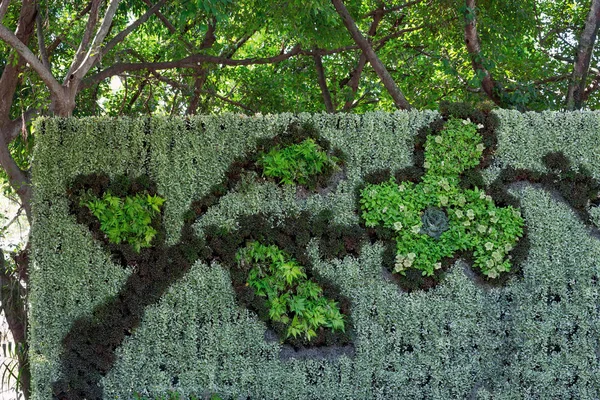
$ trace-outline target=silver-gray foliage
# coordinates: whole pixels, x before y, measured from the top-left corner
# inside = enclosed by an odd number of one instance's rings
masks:
[[[524,185],[514,192],[522,201],[531,247],[522,275],[502,288],[478,286],[461,263],[455,265],[442,284],[427,292],[404,293],[382,273],[382,244],[365,245],[360,257],[326,261],[319,258],[318,244],[313,241],[308,250],[318,274],[335,281],[352,302],[355,355],[326,358],[280,360],[280,344],[265,339],[265,326],[255,315],[237,304],[226,265],[196,263],[185,277],[171,287],[157,304],[148,308],[138,329],[117,350],[118,363],[103,381],[106,399],[129,399],[136,392],[156,395],[175,389],[183,394],[219,393],[223,398],[280,399],[517,399],[566,398],[593,399],[600,397],[600,244],[569,208],[542,190]],[[166,198],[165,222],[170,243],[177,242],[183,214],[193,199],[203,196],[222,177],[232,159],[250,150],[258,138],[272,136],[293,120],[311,121],[331,143],[349,155],[344,178],[332,193],[302,198],[291,189],[268,183],[247,185],[227,195],[194,224],[199,235],[207,225],[218,224],[233,230],[239,216],[263,210],[274,215],[296,215],[302,211],[334,210],[337,224],[358,224],[354,190],[366,174],[382,168],[402,168],[411,164],[412,140],[417,131],[438,116],[431,112],[400,112],[392,114],[340,115],[272,115],[247,118],[233,114],[182,119],[50,119],[37,121],[39,137],[35,154],[33,249],[31,272],[31,358],[35,399],[51,399],[51,383],[60,376],[61,341],[73,321],[118,291],[130,272],[110,262],[110,257],[69,212],[65,190],[75,176],[94,172],[136,175],[147,173],[157,182],[160,194]],[[501,110],[497,165],[543,169],[540,160],[546,150],[564,150],[576,165],[586,165],[599,178],[597,140],[600,124],[597,113],[560,114],[556,113],[527,114]],[[575,135],[577,144],[570,143],[569,134]]]

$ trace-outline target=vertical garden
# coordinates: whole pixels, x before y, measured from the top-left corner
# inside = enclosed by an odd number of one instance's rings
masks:
[[[565,113],[471,112],[449,109],[438,112],[367,113],[363,115],[282,114],[248,117],[235,114],[181,118],[93,118],[41,119],[36,123],[37,143],[33,166],[34,185],[31,269],[30,351],[34,399],[159,398],[176,392],[182,398],[306,399],[593,398],[600,396],[600,311],[598,214],[600,116],[594,112]]]

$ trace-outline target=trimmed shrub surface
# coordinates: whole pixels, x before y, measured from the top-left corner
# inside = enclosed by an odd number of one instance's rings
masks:
[[[600,397],[600,243],[592,221],[597,221],[594,200],[600,175],[600,115],[596,113],[547,113],[535,114],[500,111],[490,115],[467,115],[476,124],[485,124],[483,161],[474,173],[460,182],[466,188],[484,185],[497,203],[518,206],[525,220],[527,247],[506,280],[493,285],[475,272],[469,260],[450,263],[429,283],[407,273],[401,286],[387,273],[389,240],[362,228],[357,194],[368,183],[380,183],[395,175],[397,181],[422,179],[422,146],[442,116],[432,112],[371,113],[363,115],[278,115],[247,118],[236,115],[145,119],[42,119],[37,122],[38,141],[33,168],[35,191],[31,283],[31,358],[35,399],[49,399],[70,391],[70,387],[56,388],[70,374],[64,356],[70,339],[86,340],[73,335],[81,321],[93,321],[107,305],[130,301],[117,296],[140,277],[140,264],[164,286],[150,292],[161,294],[142,303],[137,323],[120,331],[109,364],[96,366],[101,398],[133,399],[136,393],[150,398],[176,391],[184,397],[208,398],[215,393],[225,399],[446,399],[571,398],[592,399]],[[341,308],[349,317],[351,336],[334,344],[307,348],[304,344],[282,343],[257,309],[242,301],[234,284],[246,278],[234,276],[235,252],[249,240],[259,240],[259,232],[268,243],[280,246],[331,288],[323,291],[349,303]],[[79,176],[106,174],[107,185],[120,177],[148,177],[150,192],[165,199],[154,243],[164,243],[138,253],[166,257],[163,249],[180,249],[157,270],[135,260],[135,251],[124,261],[74,212],[69,195]],[[257,149],[266,148],[308,123],[327,144],[318,144],[343,162],[343,168],[307,188],[285,185],[262,176],[260,169],[236,164],[239,160],[257,161]],[[196,256],[180,246],[189,239],[204,244],[212,253]],[[141,283],[141,297],[150,288]],[[281,141],[281,147],[300,141]],[[117,324],[96,327],[110,330]]]

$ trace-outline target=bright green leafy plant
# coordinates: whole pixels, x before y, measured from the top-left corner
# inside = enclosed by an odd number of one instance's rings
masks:
[[[397,184],[394,179],[378,185],[368,185],[362,190],[360,202],[363,218],[367,227],[383,226],[395,231],[397,255],[394,271],[403,274],[409,267],[421,270],[423,275],[432,276],[435,270],[441,268],[441,260],[463,250],[473,251],[474,264],[488,277],[495,278],[501,273],[509,271],[511,267],[509,253],[523,233],[523,220],[519,211],[511,207],[497,207],[490,196],[480,189],[464,190],[459,186],[460,173],[479,164],[484,147],[475,125],[465,120],[453,119],[448,121],[445,127],[439,135],[432,135],[427,138],[425,146],[425,174],[420,183],[404,182]]]
[[[151,226],[152,218],[160,213],[160,208],[165,200],[157,195],[141,194],[121,198],[106,192],[101,198],[92,197],[82,200],[81,204],[89,208],[91,212],[100,221],[100,228],[106,235],[109,241],[116,244],[124,242],[130,244],[135,251],[139,252],[141,248],[150,247],[152,240],[158,231]]]
[[[337,157],[328,155],[312,138],[308,138],[300,143],[281,148],[277,147],[259,157],[258,163],[263,169],[264,176],[279,179],[280,182],[287,185],[311,185],[311,179],[319,174],[326,173],[335,169],[339,160]]]
[[[270,318],[287,326],[287,337],[292,336],[304,335],[308,341],[317,336],[317,330],[321,327],[345,331],[345,321],[337,303],[323,296],[323,289],[316,283],[308,278],[303,268],[291,257],[276,246],[267,246],[257,242],[252,242],[237,254],[238,262],[243,265],[251,266],[248,277],[247,285],[253,288],[256,294],[267,298]]]

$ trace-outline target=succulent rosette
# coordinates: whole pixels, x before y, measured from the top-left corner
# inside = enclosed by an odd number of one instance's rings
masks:
[[[510,206],[497,207],[492,198],[481,189],[463,189],[459,186],[460,174],[478,165],[484,149],[484,145],[475,125],[468,120],[450,119],[440,133],[427,138],[425,146],[425,174],[420,183],[406,182],[396,183],[393,178],[379,185],[368,184],[361,192],[361,215],[367,227],[381,226],[394,230],[397,250],[394,272],[403,274],[409,267],[421,270],[423,275],[432,276],[435,270],[441,268],[441,261],[461,251],[472,251],[474,263],[487,277],[496,278],[500,273],[510,271],[510,252],[523,233],[524,222],[519,211]]]

